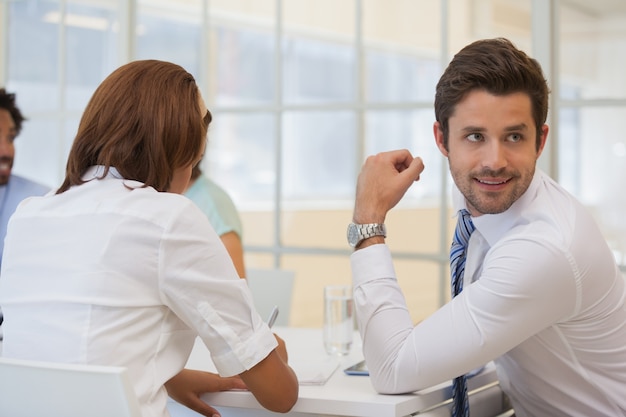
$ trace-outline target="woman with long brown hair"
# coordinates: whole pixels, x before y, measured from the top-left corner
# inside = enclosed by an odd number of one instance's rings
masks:
[[[201,159],[211,118],[192,75],[179,66],[159,60],[134,61],[117,69],[99,85],[86,108],[68,159],[65,179],[55,194],[25,200],[11,220],[6,240],[0,295],[5,314],[4,357],[128,367],[144,416],[166,416],[167,395],[206,415],[220,415],[198,398],[203,391],[247,387],[263,406],[273,411],[287,412],[297,400],[298,382],[288,363],[284,342],[273,334],[256,312],[245,280],[240,280],[228,254],[205,216],[190,200],[180,195],[187,187],[193,166]],[[182,370],[197,335],[204,341],[220,374],[226,378],[203,372]]]

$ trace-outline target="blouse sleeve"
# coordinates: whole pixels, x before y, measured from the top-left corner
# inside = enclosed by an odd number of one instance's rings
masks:
[[[266,357],[277,345],[275,337],[255,310],[251,293],[245,281],[240,279],[224,246],[204,215],[196,206],[189,202],[173,219],[163,236],[160,251],[159,279],[164,303],[191,328],[195,330],[208,348],[218,371],[222,375],[234,375],[249,369]]]

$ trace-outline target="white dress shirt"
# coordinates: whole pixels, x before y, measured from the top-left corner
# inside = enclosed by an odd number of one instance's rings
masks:
[[[167,394],[162,384],[183,369],[197,334],[204,341],[220,374],[227,376],[238,374],[256,365],[277,346],[275,337],[254,309],[251,294],[245,281],[239,278],[225,249],[203,213],[187,198],[177,194],[158,192],[137,182],[122,179],[114,169],[103,179],[97,179],[102,173],[102,167],[92,167],[85,177],[92,180],[60,194],[28,199],[20,205],[9,224],[0,284],[0,302],[5,314],[3,356],[18,358],[127,367],[145,417],[167,416],[166,405]]]
[[[364,352],[375,388],[382,393],[399,393],[417,390],[443,382],[494,360],[502,388],[511,398],[517,416],[622,416],[626,414],[626,285],[609,248],[591,217],[582,205],[542,172],[537,171],[527,192],[504,213],[471,218],[477,228],[470,238],[463,292],[415,327],[412,323],[404,298],[396,280],[390,253],[386,245],[374,245],[355,252],[351,258],[357,319],[363,340]],[[455,188],[456,209],[465,208],[464,199]]]

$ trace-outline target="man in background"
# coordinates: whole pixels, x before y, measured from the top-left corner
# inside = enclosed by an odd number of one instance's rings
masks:
[[[20,202],[27,197],[44,194],[49,191],[47,187],[11,173],[14,161],[15,153],[14,141],[21,131],[22,123],[25,119],[20,110],[16,105],[15,94],[6,92],[5,88],[0,88],[0,267],[2,262],[2,255],[8,220],[11,216]],[[2,322],[2,314],[0,310],[0,325]]]

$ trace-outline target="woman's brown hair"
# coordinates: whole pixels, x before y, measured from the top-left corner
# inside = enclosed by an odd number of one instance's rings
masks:
[[[123,65],[108,76],[95,91],[82,116],[76,136],[68,157],[65,180],[56,193],[62,193],[72,186],[84,183],[81,177],[90,166],[97,165],[105,166],[105,175],[112,166],[125,178],[139,181],[160,191],[166,191],[169,187],[175,170],[199,160],[203,152],[208,126],[211,120],[211,114],[201,115],[198,87],[193,76],[176,64],[155,60],[140,60]]]

